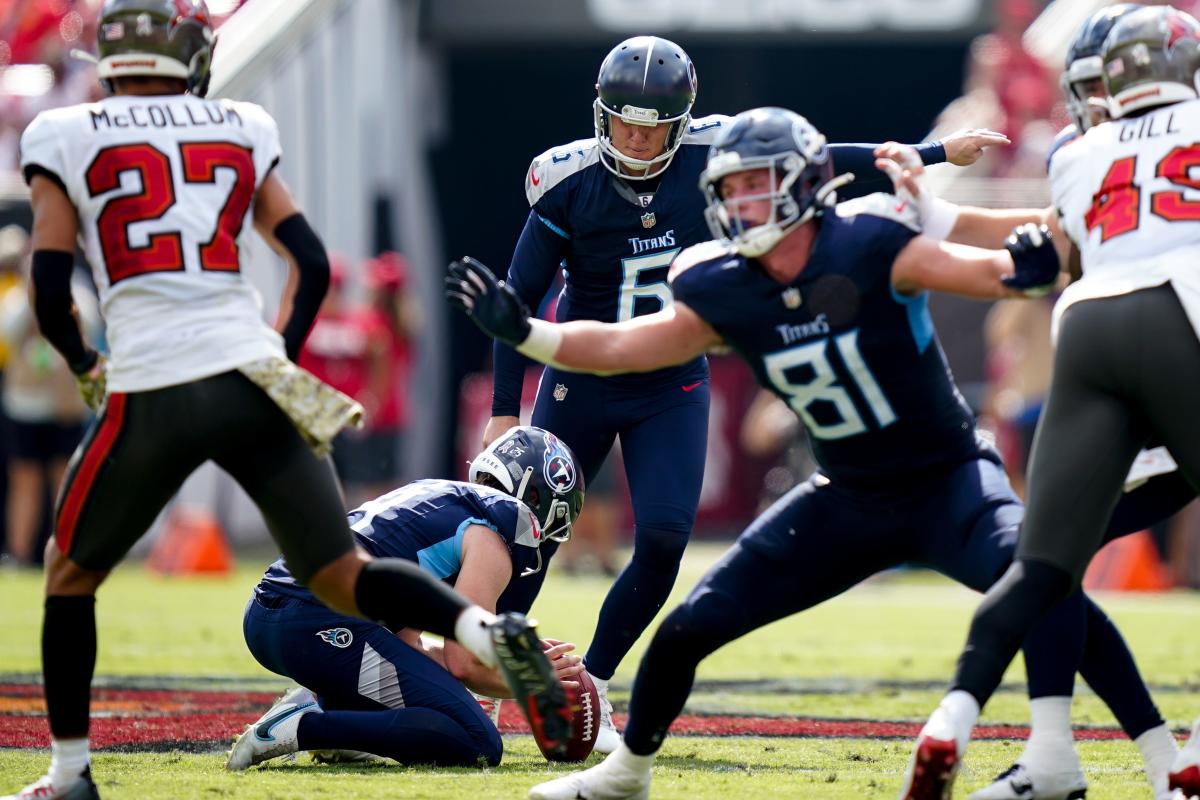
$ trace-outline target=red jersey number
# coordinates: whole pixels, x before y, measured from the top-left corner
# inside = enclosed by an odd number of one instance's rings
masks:
[[[1094,195],[1093,204],[1085,216],[1086,227],[1089,232],[1097,226],[1101,227],[1101,243],[1134,230],[1138,227],[1140,219],[1140,190],[1134,183],[1137,156],[1131,156],[1114,162],[1106,173],[1099,191]]]
[[[176,202],[170,162],[166,155],[148,143],[110,146],[99,153],[86,172],[88,191],[94,197],[121,187],[122,173],[137,172],[142,191],[109,199],[97,218],[100,242],[111,285],[130,277],[156,272],[184,270],[181,234],[177,232],[151,233],[145,246],[133,247],[129,239],[129,225],[160,219]],[[234,177],[229,194],[219,214],[212,237],[198,247],[201,269],[215,271],[239,271],[239,252],[236,242],[255,192],[255,172],[251,150],[228,142],[195,142],[180,144],[184,183],[215,183],[218,169],[232,169]]]
[[[1140,223],[1140,189],[1134,182],[1137,156],[1130,156],[1118,160],[1111,165],[1085,217],[1088,231],[1100,226],[1102,243],[1137,229]],[[1168,180],[1175,185],[1200,191],[1200,179],[1191,176],[1192,170],[1200,167],[1200,143],[1175,147],[1156,164],[1156,176]],[[1150,209],[1153,214],[1169,222],[1188,221],[1200,221],[1200,200],[1186,199],[1182,190],[1161,190],[1150,195]]]

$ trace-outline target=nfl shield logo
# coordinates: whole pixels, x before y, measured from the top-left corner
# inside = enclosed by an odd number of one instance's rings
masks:
[[[791,310],[797,309],[801,306],[802,302],[801,294],[797,288],[792,287],[787,289],[782,292],[782,299],[785,307]]]
[[[554,400],[560,402],[565,400],[569,388],[562,384],[556,384],[552,394]]]
[[[656,222],[655,214],[652,212],[647,212],[641,216],[641,222],[644,228],[649,229],[655,226]]]

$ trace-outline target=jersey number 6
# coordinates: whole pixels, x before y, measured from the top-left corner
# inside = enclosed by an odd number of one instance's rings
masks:
[[[108,147],[100,151],[87,169],[86,177],[89,194],[93,197],[121,188],[122,173],[137,172],[142,186],[139,192],[112,197],[97,216],[100,244],[111,285],[130,277],[153,272],[184,270],[182,237],[179,231],[148,234],[146,245],[134,247],[130,242],[129,225],[161,219],[177,203],[170,159],[161,151],[146,142]],[[203,270],[234,272],[239,270],[237,240],[255,191],[255,170],[251,150],[229,142],[189,142],[179,146],[184,182],[190,184],[215,183],[218,169],[231,169],[234,174],[230,191],[218,215],[213,234],[208,241],[199,245],[198,260]]]

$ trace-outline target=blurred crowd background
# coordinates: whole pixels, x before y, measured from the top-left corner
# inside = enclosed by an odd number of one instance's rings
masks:
[[[1081,21],[1106,3],[1101,0],[749,0],[741,4],[665,0],[208,0],[219,27],[212,94],[260,102],[279,120],[285,152],[279,171],[297,193],[333,255],[332,286],[300,364],[364,404],[370,423],[338,440],[334,455],[350,506],[416,476],[462,477],[490,411],[490,346],[468,322],[445,312],[439,281],[447,257],[469,254],[504,271],[526,215],[524,175],[532,156],[591,133],[595,70],[612,44],[630,35],[653,32],[681,43],[696,63],[700,88],[694,114],[733,113],[755,105],[785,105],[807,116],[834,142],[921,141],[969,126],[1003,131],[1014,141],[968,169],[931,169],[941,194],[955,201],[990,206],[1046,205],[1045,158],[1055,134],[1068,123],[1059,82],[1067,45]],[[92,64],[71,54],[93,49],[99,0],[0,0],[0,501],[4,565],[37,565],[57,484],[88,419],[66,367],[34,329],[25,286],[29,265],[27,196],[17,171],[19,134],[40,110],[102,97]],[[1054,298],[986,304],[938,297],[931,307],[955,374],[986,429],[994,432],[1018,488],[1050,373],[1049,318]],[[697,536],[733,536],[757,509],[800,480],[813,465],[795,417],[781,402],[755,390],[747,369],[732,357],[715,357],[709,455]],[[1200,584],[1200,517],[1194,505],[1100,565],[1093,580],[1136,589]],[[560,556],[568,569],[615,569],[614,547],[627,542],[632,526],[617,452],[589,494],[578,542]],[[235,546],[264,544],[262,523],[231,481],[214,469],[185,485],[178,505],[205,511]],[[103,342],[103,331],[86,267],[80,263],[75,288],[82,321],[93,339]],[[272,315],[283,283],[280,264],[254,278]],[[889,189],[881,175],[859,176],[848,195]],[[531,371],[525,392],[531,404],[537,374]],[[172,524],[170,510],[155,528],[158,536]],[[1175,2],[1195,14],[1200,0]]]

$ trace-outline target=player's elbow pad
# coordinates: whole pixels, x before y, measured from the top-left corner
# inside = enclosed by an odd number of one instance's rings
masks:
[[[279,223],[274,232],[274,236],[289,252],[297,265],[299,276],[291,314],[282,333],[288,357],[294,361],[298,358],[300,350],[311,328],[328,289],[330,278],[330,264],[324,245],[301,213],[296,213]]]
[[[74,255],[68,252],[52,250],[36,250],[32,258],[33,309],[41,335],[61,353],[74,373],[79,374],[86,372],[96,363],[97,353],[85,344],[73,311],[73,301],[71,291],[71,277],[74,265]]]

